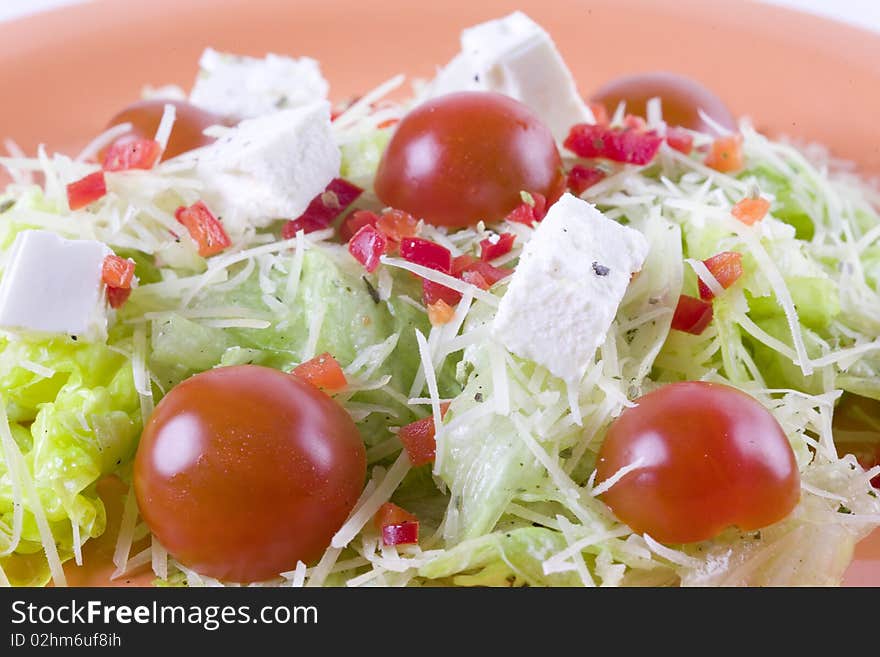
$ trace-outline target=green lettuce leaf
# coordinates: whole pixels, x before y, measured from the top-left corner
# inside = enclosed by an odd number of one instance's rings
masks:
[[[130,359],[104,344],[77,342],[66,337],[42,341],[4,340],[0,343],[0,395],[4,400],[13,438],[24,459],[24,465],[33,483],[63,559],[73,553],[73,524],[77,525],[81,538],[96,537],[103,533],[106,522],[105,509],[95,490],[95,483],[103,476],[116,471],[133,458],[142,424]],[[44,560],[41,541],[30,502],[25,498],[21,538],[13,555],[4,561],[3,568],[17,573],[16,578],[22,581],[47,576],[45,564],[16,562],[17,556],[33,554]],[[0,521],[7,529],[14,526],[14,487],[5,459],[0,465]],[[124,350],[123,340],[117,346]]]
[[[420,576],[430,579],[451,579],[451,583],[458,586],[581,586],[578,575],[574,571],[544,575],[542,561],[567,547],[562,533],[541,527],[525,527],[509,531],[486,534],[461,543],[419,569]]]

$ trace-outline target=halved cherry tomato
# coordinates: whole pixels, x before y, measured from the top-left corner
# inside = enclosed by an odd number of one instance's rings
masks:
[[[634,530],[666,543],[686,543],[711,539],[732,524],[748,532],[784,519],[800,499],[799,473],[794,453],[782,428],[770,412],[755,399],[738,389],[714,383],[692,381],[668,384],[638,399],[637,405],[626,409],[611,425],[598,455],[596,482],[604,482],[622,468],[642,463],[615,483],[602,497],[618,518]]]
[[[481,220],[494,221],[502,219],[521,202],[520,191],[538,192],[554,202],[561,194],[565,186],[560,157],[550,130],[524,105],[506,96],[488,92],[461,92],[435,98],[416,107],[400,122],[379,165],[374,189],[382,202],[436,225],[469,226]]]
[[[201,147],[213,142],[214,138],[204,136],[203,130],[212,125],[226,125],[230,124],[223,117],[213,114],[183,100],[151,99],[136,102],[128,106],[111,118],[106,127],[128,123],[132,123],[132,132],[119,138],[117,141],[125,140],[131,136],[153,140],[164,112],[164,106],[169,103],[175,107],[176,117],[167,146],[161,157],[163,161],[185,152]],[[103,151],[98,155],[99,162],[104,160],[105,152]]]
[[[688,77],[668,72],[653,72],[622,76],[607,83],[598,89],[592,96],[592,100],[603,105],[609,113],[613,114],[621,101],[626,101],[626,112],[646,118],[647,101],[654,97],[661,97],[663,118],[668,125],[676,125],[700,131],[708,131],[709,127],[698,114],[700,109],[717,123],[730,129],[736,129],[736,121],[724,102],[713,92],[697,81]]]
[[[296,567],[297,561],[308,563],[320,557],[352,509],[362,489],[366,472],[365,450],[357,428],[347,412],[331,398],[300,378],[267,367],[247,365],[212,369],[185,380],[163,398],[147,422],[135,458],[134,486],[140,511],[151,531],[175,559],[200,573],[226,581],[245,582],[264,580]]]

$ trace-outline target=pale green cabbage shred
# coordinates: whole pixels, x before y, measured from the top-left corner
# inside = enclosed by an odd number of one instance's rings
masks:
[[[327,230],[279,242],[278,227],[248,233],[223,254],[203,260],[190,239],[173,239],[175,207],[198,200],[200,183],[184,160],[171,160],[150,171],[107,173],[109,195],[83,211],[67,212],[63,186],[95,168],[62,155],[0,158],[16,178],[0,201],[15,201],[0,217],[0,246],[7,250],[17,231],[41,227],[69,237],[97,239],[138,262],[139,285],[116,318],[106,344],[4,336],[0,342],[0,388],[9,430],[0,442],[0,577],[15,584],[63,583],[60,562],[78,557],[83,542],[102,533],[107,519],[94,484],[111,472],[128,481],[142,421],[165,392],[189,375],[217,366],[254,362],[286,370],[326,350],[344,366],[350,385],[335,397],[357,420],[367,447],[370,482],[337,541],[317,564],[302,564],[267,585],[361,585],[819,585],[839,583],[857,542],[880,523],[880,501],[854,457],[837,458],[830,431],[834,405],[842,390],[880,400],[880,194],[819,150],[768,139],[742,122],[746,171],[726,176],[664,145],[650,167],[619,167],[583,195],[610,217],[642,231],[652,248],[641,273],[631,284],[611,329],[581,383],[569,387],[537,364],[515,357],[494,341],[489,330],[504,281],[485,295],[466,292],[452,323],[432,328],[420,300],[420,285],[391,258],[369,277]],[[727,382],[753,395],[777,417],[796,454],[803,484],[801,501],[790,517],[758,532],[729,531],[710,542],[663,546],[619,523],[595,493],[595,457],[609,423],[642,394],[677,379]],[[343,152],[342,174],[368,190],[356,206],[379,210],[371,179],[392,130],[375,126],[406,111],[405,104],[370,112],[367,98],[337,120],[336,133]],[[696,294],[697,277],[686,259],[701,260],[726,249],[742,252],[745,275],[715,301],[715,320],[699,337],[669,329],[679,294]],[[116,553],[117,574],[151,561],[160,584],[219,585],[173,561],[160,547],[129,555],[132,539],[148,534],[131,500]],[[399,426],[438,411],[442,401],[452,402],[438,432],[436,465],[411,470],[395,433]],[[419,515],[422,539],[418,546],[383,547],[369,517],[388,498]],[[421,234],[459,253],[479,253],[477,243],[495,229],[517,233],[515,250],[505,260],[513,264],[534,230],[520,223],[448,231],[422,225]],[[752,228],[732,218],[732,204],[756,192],[773,201],[771,214]],[[46,176],[42,189],[28,180],[33,171]],[[712,137],[694,134],[698,147]]]

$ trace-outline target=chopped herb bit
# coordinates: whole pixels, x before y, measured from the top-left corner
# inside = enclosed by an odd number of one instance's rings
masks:
[[[15,200],[9,199],[0,204],[0,214],[4,213],[10,209],[15,205]]]
[[[849,508],[842,504],[837,508],[837,512],[843,514],[851,514],[853,513]]]
[[[378,292],[368,279],[364,276],[362,276],[362,280],[363,280],[366,287],[367,291],[375,304],[379,304],[381,299]]]

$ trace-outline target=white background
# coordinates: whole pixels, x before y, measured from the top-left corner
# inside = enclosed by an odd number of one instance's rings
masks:
[[[764,2],[796,8],[875,30],[880,32],[880,0],[763,0]],[[32,13],[49,10],[55,7],[89,1],[87,0],[0,0],[0,21]]]

